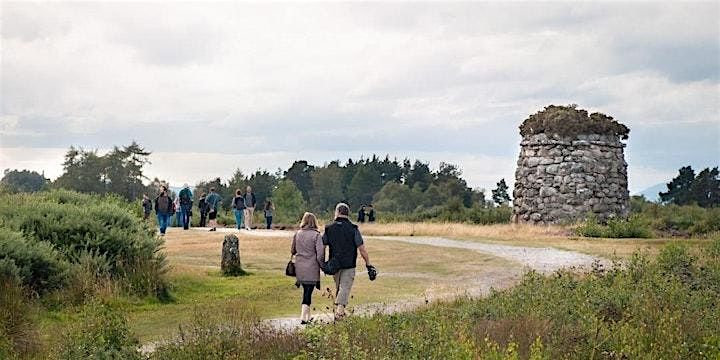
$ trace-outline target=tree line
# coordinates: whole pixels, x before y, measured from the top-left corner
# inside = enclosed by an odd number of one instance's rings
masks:
[[[355,208],[365,204],[372,204],[379,210],[403,214],[450,204],[464,208],[481,207],[508,204],[510,200],[504,179],[499,182],[497,189],[493,190],[493,202],[486,201],[484,189],[472,189],[463,178],[461,169],[453,164],[442,162],[437,170],[431,170],[429,163],[417,160],[373,156],[367,158],[349,159],[344,163],[337,160],[321,165],[313,165],[304,160],[297,160],[286,170],[279,169],[273,173],[262,169],[246,175],[238,168],[228,180],[216,177],[195,183],[195,197],[213,187],[223,198],[223,205],[228,209],[236,188],[244,191],[247,185],[253,187],[259,205],[271,198],[280,206],[324,213],[330,213],[337,202],[343,201]],[[135,142],[126,146],[116,147],[101,156],[98,151],[70,147],[64,158],[62,175],[52,182],[35,172],[21,171],[7,171],[2,181],[4,187],[13,191],[37,191],[44,187],[63,188],[86,193],[105,194],[116,194],[131,201],[139,198],[144,193],[155,194],[161,185],[171,185],[166,180],[146,178],[143,169],[149,162],[150,152]]]
[[[399,214],[421,213],[439,207],[454,211],[475,208],[490,208],[509,204],[511,200],[505,180],[501,179],[491,193],[491,201],[486,200],[484,189],[472,189],[463,178],[459,167],[451,163],[441,162],[437,170],[432,170],[428,163],[418,160],[373,156],[357,160],[349,159],[342,164],[338,159],[322,165],[313,165],[304,160],[297,160],[286,170],[279,169],[273,173],[262,169],[246,175],[238,168],[228,180],[217,177],[195,183],[195,197],[213,187],[224,199],[223,205],[228,209],[236,189],[244,190],[248,186],[252,187],[260,205],[271,197],[279,207],[284,207],[293,213],[309,210],[322,214],[330,213],[338,201],[348,202],[355,210],[364,204],[373,204],[378,210]],[[8,192],[30,192],[50,188],[63,188],[86,193],[105,194],[116,194],[130,201],[136,200],[144,193],[155,194],[161,185],[170,185],[166,180],[146,178],[144,168],[149,162],[150,152],[135,142],[125,146],[115,147],[103,155],[94,150],[70,147],[64,158],[62,175],[52,182],[34,171],[5,170],[1,185]],[[720,181],[717,167],[704,169],[696,175],[691,166],[681,167],[677,177],[667,184],[668,191],[660,193],[661,202],[681,205],[696,204],[702,207],[715,207],[720,205]]]

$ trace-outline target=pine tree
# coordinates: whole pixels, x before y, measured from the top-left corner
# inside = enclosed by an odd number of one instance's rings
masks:
[[[492,198],[494,202],[498,205],[504,205],[510,202],[511,199],[508,193],[508,187],[503,177],[497,184],[497,187],[492,190]]]
[[[686,166],[679,169],[679,175],[672,179],[671,183],[667,183],[668,191],[659,193],[661,201],[667,203],[673,203],[679,205],[685,205],[691,203],[691,187],[695,178],[695,173],[691,166]]]

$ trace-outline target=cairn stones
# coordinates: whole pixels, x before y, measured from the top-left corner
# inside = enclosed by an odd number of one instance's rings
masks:
[[[629,210],[629,197],[627,177],[627,164],[624,159],[624,144],[622,140],[627,138],[628,129],[605,115],[592,114],[588,117],[587,112],[571,107],[550,107],[532,116],[521,125],[522,142],[515,175],[516,180],[513,195],[513,222],[543,224],[567,223],[593,215],[601,222],[616,217],[627,217]],[[559,113],[570,120],[554,123],[547,121],[557,118]],[[570,123],[572,133],[563,127]],[[591,122],[593,126],[583,129],[584,125]],[[600,133],[586,132],[597,129]]]
[[[239,240],[235,234],[229,234],[224,236],[221,258],[221,270],[224,275],[229,276],[236,276],[245,274],[245,271],[242,269],[239,250]]]

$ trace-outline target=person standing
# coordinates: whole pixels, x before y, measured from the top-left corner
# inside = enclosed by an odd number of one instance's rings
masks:
[[[314,288],[320,289],[320,271],[324,263],[325,253],[321,235],[318,229],[317,220],[315,215],[306,211],[300,224],[300,228],[293,237],[291,248],[291,256],[295,255],[296,287],[303,287],[303,294],[301,306],[301,324],[306,324],[310,322],[310,311],[311,299]]]
[[[375,212],[374,208],[372,204],[369,204],[368,206],[369,210],[367,213],[367,219],[369,223],[373,223],[376,221]]]
[[[264,214],[266,221],[266,229],[269,229],[268,230],[272,228],[273,214],[274,206],[271,200],[268,199],[265,204],[264,209]]]
[[[180,192],[178,198],[179,198],[180,212],[180,219],[184,230],[188,230],[190,225],[190,219],[192,208],[192,192],[189,188],[188,184],[186,182]]]
[[[364,223],[365,221],[365,214],[366,216],[365,209],[365,205],[362,205],[358,212],[358,214],[357,221],[360,223]]]
[[[222,200],[219,194],[216,193],[214,187],[210,187],[210,194],[206,198],[206,203],[208,208],[208,212],[209,224],[211,228],[209,231],[216,231],[216,227],[218,226],[216,219],[221,200]]]
[[[145,220],[146,221],[149,217],[152,211],[153,206],[152,202],[146,193],[144,193],[143,196],[142,204],[143,210],[143,220]]]
[[[165,235],[172,212],[173,204],[173,200],[169,197],[167,189],[165,186],[161,186],[160,190],[160,194],[156,197],[154,201],[154,205],[158,221],[161,236]]]
[[[246,206],[245,204],[245,200],[240,189],[237,189],[234,196],[232,206],[235,217],[237,229],[240,230],[243,228],[243,218],[245,211]]]
[[[345,308],[348,303],[352,286],[354,281],[357,256],[358,250],[363,258],[371,280],[373,280],[377,270],[370,264],[369,256],[357,225],[353,224],[348,218],[350,210],[348,205],[344,203],[338,203],[335,209],[335,219],[333,223],[326,226],[322,239],[325,246],[329,247],[329,260],[325,267],[326,273],[333,274],[334,281],[336,286],[335,311],[334,312],[336,321],[345,317]]]
[[[175,197],[173,203],[173,212],[175,220],[173,226],[178,227],[182,226],[181,216],[180,211],[181,210],[179,197]]]
[[[256,199],[255,195],[252,191],[251,186],[247,186],[245,195],[244,193],[245,207],[245,221],[247,230],[251,230],[252,226],[254,211],[256,204]]]
[[[200,197],[198,201],[198,209],[200,213],[200,219],[199,226],[201,227],[205,227],[206,225],[207,214],[208,212],[206,200],[206,193],[203,192]]]

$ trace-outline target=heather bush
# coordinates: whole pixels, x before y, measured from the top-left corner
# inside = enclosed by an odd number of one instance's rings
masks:
[[[456,359],[474,359],[637,358],[648,359],[671,358],[696,359],[720,357],[720,338],[717,334],[720,323],[720,245],[720,238],[699,253],[674,243],[663,248],[655,261],[643,253],[637,253],[625,264],[613,264],[609,269],[597,264],[585,275],[565,269],[547,277],[534,272],[527,273],[518,285],[508,290],[494,291],[485,299],[462,299],[449,303],[434,304],[415,312],[389,315],[378,314],[368,318],[352,317],[339,323],[326,326],[310,326],[302,332],[307,346],[296,359],[344,358],[363,359],[388,358],[411,359],[433,358]]]
[[[126,290],[134,294],[167,296],[167,292],[164,277],[167,267],[164,256],[160,252],[162,241],[155,236],[155,230],[141,220],[133,206],[115,196],[102,197],[59,190],[32,194],[0,195],[0,227],[4,228],[0,235],[11,239],[12,246],[0,247],[0,258],[13,258],[22,271],[26,263],[36,264],[51,264],[48,259],[58,259],[57,264],[70,263],[73,267],[79,264],[82,270],[91,270],[89,274],[102,278],[110,278],[121,283]],[[39,279],[46,282],[37,283],[36,276],[29,285],[36,291],[42,292],[59,287],[60,280],[55,278],[50,281],[42,280],[54,274],[47,270]],[[94,265],[88,268],[88,258]],[[73,273],[64,273],[66,278]],[[47,259],[41,263],[36,259]],[[32,254],[33,261],[28,260]]]
[[[655,235],[651,228],[651,223],[643,216],[635,214],[626,219],[617,218],[608,220],[607,224],[600,224],[595,218],[591,216],[575,228],[576,234],[581,236],[590,237],[619,238],[651,238]]]
[[[38,338],[33,314],[34,308],[27,296],[26,290],[22,286],[19,270],[10,259],[0,259],[0,359],[24,358],[34,354],[39,348]]]
[[[273,328],[269,325],[261,322],[252,306],[246,303],[238,302],[229,302],[219,314],[208,309],[196,308],[193,322],[180,326],[180,332],[175,340],[160,346],[151,354],[150,359],[161,360],[208,359],[206,360],[225,359],[287,359],[300,350],[303,345],[301,339],[297,335]]]
[[[598,112],[590,114],[585,110],[577,109],[577,105],[572,105],[562,106],[552,105],[546,106],[543,110],[529,116],[520,126],[520,132],[522,136],[526,136],[536,134],[546,134],[550,136],[554,134],[572,137],[582,134],[593,134],[617,136],[627,140],[629,128],[613,119],[612,117]]]
[[[121,359],[125,360],[142,359],[138,347],[140,342],[131,334],[126,320],[123,314],[105,304],[93,302],[84,309],[78,322],[70,327],[63,335],[56,352],[50,353],[51,357],[60,360],[91,359]]]
[[[4,228],[0,228],[0,261],[4,261],[7,268],[14,267],[19,280],[32,291],[42,294],[64,286],[67,280],[69,264],[49,243],[30,239],[17,232]]]

